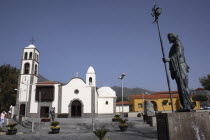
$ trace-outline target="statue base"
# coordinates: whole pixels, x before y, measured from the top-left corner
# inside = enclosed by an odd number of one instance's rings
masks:
[[[207,112],[177,112],[175,113],[157,113],[157,130],[158,140],[204,140],[210,139],[210,134],[209,113]]]

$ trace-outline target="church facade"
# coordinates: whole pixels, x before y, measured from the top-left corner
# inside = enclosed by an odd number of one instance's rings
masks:
[[[66,84],[61,83],[52,81],[39,81],[39,52],[33,44],[23,49],[20,71],[17,100],[16,101],[16,111],[15,115],[25,117],[49,117],[49,112],[51,108],[55,108],[55,112],[57,117],[91,117],[99,115],[115,114],[116,110],[116,93],[109,87],[96,88],[96,74],[94,69],[91,65],[87,71],[85,81],[77,76],[73,78]]]

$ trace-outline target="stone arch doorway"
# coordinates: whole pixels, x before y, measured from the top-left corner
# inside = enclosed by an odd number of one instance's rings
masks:
[[[157,103],[155,101],[151,101],[151,102],[153,105],[155,111],[158,111],[157,107]]]
[[[82,114],[83,106],[81,102],[82,101],[76,100],[75,100],[71,102],[70,105],[69,114],[70,112],[70,117],[82,117]]]

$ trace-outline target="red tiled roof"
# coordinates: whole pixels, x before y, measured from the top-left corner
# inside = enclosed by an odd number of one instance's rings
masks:
[[[170,98],[170,95],[168,94],[152,94],[150,95],[130,95],[131,98],[136,99],[155,99],[166,98]],[[172,94],[172,98],[177,98],[180,96],[177,94]]]
[[[47,81],[43,82],[39,82],[36,84],[61,84],[59,82],[51,81]]]
[[[197,90],[206,90],[202,88],[196,88],[198,89],[194,89]]]
[[[129,105],[129,102],[128,101],[124,101],[123,104],[124,105]],[[117,102],[116,105],[122,105],[122,102]]]

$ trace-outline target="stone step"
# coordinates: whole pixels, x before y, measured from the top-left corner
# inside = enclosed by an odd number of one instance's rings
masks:
[[[55,121],[59,121],[60,122],[59,126],[64,129],[76,129],[80,130],[85,129],[92,129],[92,119],[90,118],[56,118]],[[119,127],[119,122],[112,122],[112,118],[94,118],[95,128],[102,128],[115,129]],[[36,131],[37,130],[41,127],[41,129],[50,129],[50,122],[40,122],[39,124],[40,119],[38,118],[30,118],[24,122],[24,124],[27,128],[31,128],[32,125],[32,121],[34,121],[34,125]],[[128,122],[127,122],[130,128],[136,128],[140,126],[145,126],[149,125],[147,124],[142,120],[138,118],[128,118]]]

